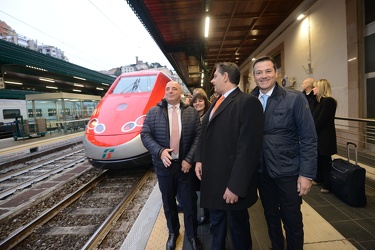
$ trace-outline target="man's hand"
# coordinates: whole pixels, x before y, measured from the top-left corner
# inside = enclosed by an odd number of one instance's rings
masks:
[[[227,201],[226,202],[228,205],[229,203],[232,204],[236,203],[238,200],[238,196],[230,191],[227,187],[223,196],[223,199]]]
[[[173,151],[173,149],[164,149],[160,157],[160,158],[162,161],[165,167],[169,167],[171,164],[172,157],[169,153]]]
[[[305,195],[310,191],[312,184],[312,180],[305,178],[307,177],[299,176],[297,182],[297,192],[299,192],[299,196]]]
[[[195,167],[195,172],[198,179],[201,180],[202,176],[202,163],[200,162],[196,162]]]

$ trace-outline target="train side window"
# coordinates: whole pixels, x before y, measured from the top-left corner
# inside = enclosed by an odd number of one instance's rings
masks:
[[[3,111],[3,115],[4,119],[15,119],[16,116],[21,116],[21,114],[20,109],[4,109]]]
[[[57,111],[55,110],[57,109],[48,109],[48,116],[56,116]]]
[[[42,109],[35,109],[35,117],[40,117],[44,116],[42,114]],[[30,118],[34,117],[33,112],[33,110],[32,109],[28,109],[28,117]]]

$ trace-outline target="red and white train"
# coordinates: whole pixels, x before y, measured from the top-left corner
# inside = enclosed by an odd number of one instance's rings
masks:
[[[150,108],[156,105],[164,97],[166,84],[172,79],[161,71],[137,71],[139,72],[126,73],[119,76],[111,86],[94,111],[87,125],[84,138],[84,145],[85,153],[91,165],[98,168],[117,169],[131,166],[142,165],[151,163],[151,157],[149,153],[142,143],[140,135],[145,117]]]

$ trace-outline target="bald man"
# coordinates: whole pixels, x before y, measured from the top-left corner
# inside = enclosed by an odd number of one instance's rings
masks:
[[[315,97],[313,90],[312,92],[313,87],[313,83],[316,81],[312,78],[308,78],[304,80],[302,84],[303,93],[304,93],[308,101],[311,112],[313,113],[315,107],[317,103],[316,95]]]
[[[165,217],[166,218],[169,235],[166,245],[166,250],[174,250],[176,246],[176,241],[179,235],[180,226],[176,201],[177,189],[183,206],[185,233],[193,250],[198,250],[202,249],[201,243],[197,236],[197,211],[195,185],[195,173],[193,168],[195,151],[200,134],[200,118],[197,111],[192,107],[183,103],[181,99],[182,90],[180,84],[174,81],[169,81],[166,86],[164,99],[155,106],[150,109],[145,119],[141,134],[141,138],[144,146],[150,153],[152,157],[153,167],[158,179],[159,188],[161,192]],[[175,140],[170,140],[175,133],[179,139]]]

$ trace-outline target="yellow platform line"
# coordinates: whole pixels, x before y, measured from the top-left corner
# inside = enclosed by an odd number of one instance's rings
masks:
[[[166,219],[164,213],[163,207],[161,207],[160,211],[157,218],[155,225],[145,249],[148,250],[155,250],[164,249],[166,248],[166,244],[168,237],[169,232],[166,223]],[[179,213],[180,229],[180,235],[177,240],[176,245],[176,250],[181,250],[183,246],[184,232],[184,226],[183,213]]]

